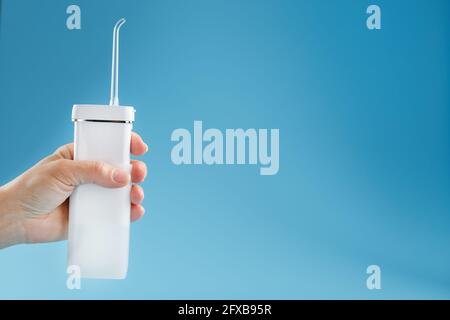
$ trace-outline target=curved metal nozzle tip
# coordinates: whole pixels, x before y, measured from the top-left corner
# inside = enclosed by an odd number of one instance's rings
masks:
[[[126,19],[125,18],[121,18],[120,21],[119,19],[115,25],[114,29],[117,30],[126,22]]]

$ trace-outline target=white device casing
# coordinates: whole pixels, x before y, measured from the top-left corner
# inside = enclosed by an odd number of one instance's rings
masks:
[[[69,210],[68,255],[68,266],[78,266],[83,278],[122,279],[126,277],[128,266],[130,219],[130,193],[131,185],[120,188],[107,188],[92,184],[79,185],[70,197]],[[124,169],[131,173],[130,152],[131,134],[135,111],[133,107],[98,105],[74,105],[71,118],[74,122],[74,160],[100,160]]]

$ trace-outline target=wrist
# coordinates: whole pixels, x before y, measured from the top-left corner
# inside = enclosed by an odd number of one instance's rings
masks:
[[[11,185],[0,186],[0,249],[13,245],[23,243],[25,242],[25,231],[23,225],[23,216],[16,201],[15,201],[13,197],[15,193],[12,189]]]

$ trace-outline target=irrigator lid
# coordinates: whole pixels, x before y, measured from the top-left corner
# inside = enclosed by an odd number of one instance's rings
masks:
[[[134,107],[130,106],[121,106],[99,105],[74,105],[72,111],[72,121],[78,121],[82,120],[87,121],[93,121],[130,122],[134,122],[135,112]]]

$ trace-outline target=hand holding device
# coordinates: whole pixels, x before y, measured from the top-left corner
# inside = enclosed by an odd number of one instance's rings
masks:
[[[73,143],[61,147],[51,155],[45,158],[28,170],[7,184],[0,187],[0,248],[23,243],[36,243],[62,240],[67,238],[69,197],[77,185],[88,183],[93,183],[109,188],[122,187],[130,182],[137,183],[144,181],[147,171],[146,165],[142,162],[137,160],[132,160],[131,176],[122,170],[101,161],[80,161],[73,160]],[[141,205],[144,195],[143,189],[134,183],[131,188],[130,198],[131,216],[131,221],[139,220],[144,213],[144,209]],[[138,134],[132,133],[131,144],[131,153],[136,156],[146,154],[148,147]]]

